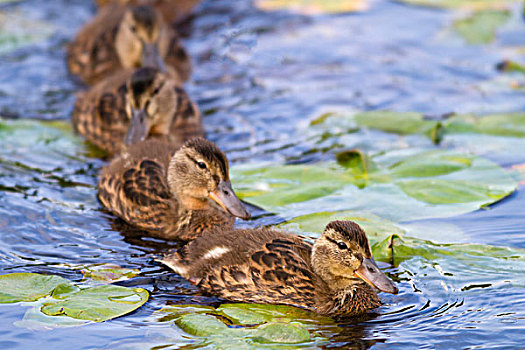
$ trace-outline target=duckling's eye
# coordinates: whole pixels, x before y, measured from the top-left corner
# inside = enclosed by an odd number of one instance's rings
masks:
[[[206,165],[204,162],[199,162],[196,164],[200,167],[198,168],[205,169],[206,169],[207,166]]]
[[[133,33],[136,33],[136,26],[131,26],[130,29]]]
[[[337,244],[338,248],[342,250],[347,249],[348,249],[347,245],[343,242],[338,242]]]

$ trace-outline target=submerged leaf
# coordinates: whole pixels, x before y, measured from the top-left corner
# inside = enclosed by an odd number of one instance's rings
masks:
[[[72,287],[71,282],[59,276],[47,275],[43,275],[32,273],[11,273],[13,274],[1,275],[0,278],[0,303],[13,303],[23,301],[35,301],[41,298],[52,294],[56,290],[62,290],[66,289],[68,292],[72,291]]]
[[[100,281],[111,282],[120,281],[131,278],[137,275],[140,271],[136,269],[123,268],[117,265],[113,264],[94,264],[92,265],[83,266],[81,270],[83,274],[86,279],[91,279],[95,281]]]
[[[65,315],[77,319],[101,322],[124,315],[133,311],[143,305],[147,300],[149,295],[147,291],[141,288],[129,288],[113,285],[105,285],[81,290],[75,293],[69,294],[63,297],[57,297],[50,301],[43,304],[41,310],[44,314],[52,316],[58,316]]]
[[[475,12],[467,18],[458,20],[454,22],[454,29],[470,44],[488,44],[494,40],[496,30],[501,26],[506,23],[511,16],[511,12],[507,10],[485,10],[481,11]]]

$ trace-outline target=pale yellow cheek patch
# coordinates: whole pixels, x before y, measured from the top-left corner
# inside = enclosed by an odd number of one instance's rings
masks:
[[[218,258],[227,253],[231,250],[230,249],[225,247],[215,247],[210,250],[205,254],[203,255],[203,259],[211,259]]]

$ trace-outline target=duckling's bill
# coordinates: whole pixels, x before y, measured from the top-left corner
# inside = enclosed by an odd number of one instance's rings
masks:
[[[125,140],[125,144],[129,146],[130,145],[137,143],[144,140],[149,132],[148,128],[147,115],[146,111],[143,109],[138,109],[132,108],[132,115],[130,124]]]
[[[398,293],[398,289],[388,277],[384,275],[375,262],[373,258],[364,258],[362,264],[359,269],[355,271],[354,275],[359,278],[381,291],[388,293],[396,294]]]
[[[232,215],[246,220],[250,218],[251,216],[244,205],[236,195],[231,186],[231,181],[223,181],[221,180],[215,190],[209,194],[210,198],[221,206],[224,210],[228,212]]]
[[[150,67],[157,68],[160,72],[167,73],[166,67],[160,54],[157,47],[157,43],[143,43],[142,64],[143,67]]]

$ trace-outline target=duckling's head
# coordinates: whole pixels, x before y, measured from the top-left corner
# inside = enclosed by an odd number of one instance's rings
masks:
[[[161,36],[161,31],[164,24],[162,17],[154,7],[145,5],[138,6],[129,6],[126,10],[118,29],[115,41],[116,51],[123,66],[127,68],[142,67],[154,67],[164,72],[166,68],[159,52],[159,40]]]
[[[164,74],[153,68],[146,67],[137,69],[130,78],[127,83],[126,100],[126,113],[130,120],[130,125],[125,140],[126,145],[131,145],[143,140],[150,134],[164,135],[168,135],[177,107],[177,99],[176,84]]]
[[[183,208],[191,210],[203,210],[209,208],[214,201],[227,212],[234,216],[249,220],[250,215],[231,187],[229,176],[229,165],[226,156],[213,142],[200,138],[195,138],[186,142],[175,154],[171,159],[168,171],[168,184]]]
[[[312,255],[312,262],[314,271],[333,289],[345,289],[353,285],[360,284],[364,281],[374,287],[384,292],[397,294],[398,290],[392,282],[380,270],[373,259],[367,238],[365,233],[359,225],[351,221],[333,221],[327,225],[322,235],[315,242]]]

